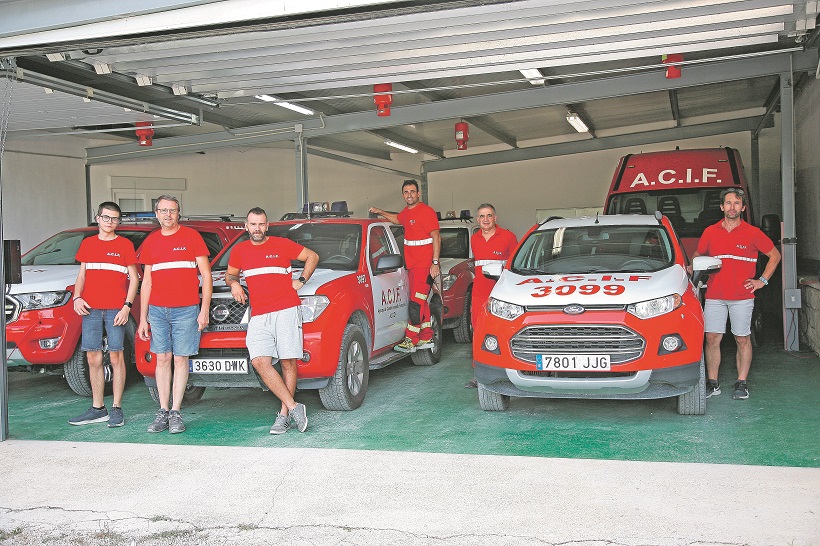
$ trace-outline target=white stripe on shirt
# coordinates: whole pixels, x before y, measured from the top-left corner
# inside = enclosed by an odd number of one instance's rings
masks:
[[[246,270],[244,270],[244,275],[247,277],[266,274],[289,274],[293,271],[291,267],[284,268],[282,267],[268,266],[270,267],[263,267]]]
[[[432,238],[426,238],[428,239],[416,240],[410,240],[406,239],[404,240],[404,244],[408,246],[422,246],[434,243]]]
[[[194,269],[198,266],[195,261],[175,261],[171,262],[163,262],[155,264],[151,264],[152,271],[156,271],[170,269]]]
[[[493,264],[500,264],[502,265],[506,263],[506,260],[476,260],[474,265],[477,266],[483,266]]]
[[[86,270],[108,270],[125,274],[127,275],[128,271],[127,267],[121,265],[110,263],[92,263],[88,262],[90,263],[86,263]]]
[[[726,254],[727,255],[723,255],[713,256],[720,259],[732,259],[741,261],[752,262],[757,262],[757,258],[752,258]]]

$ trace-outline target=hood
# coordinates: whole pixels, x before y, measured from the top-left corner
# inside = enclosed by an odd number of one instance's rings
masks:
[[[343,277],[356,274],[356,271],[340,271],[321,268],[317,268],[305,286],[304,286],[297,292],[301,296],[313,295],[320,291],[321,287],[330,282]],[[220,270],[212,273],[214,285],[224,284],[224,279],[225,271]],[[292,276],[293,279],[298,279],[302,273],[302,269],[293,269]],[[240,275],[240,283],[245,284],[244,275]]]
[[[442,274],[449,274],[454,267],[460,264],[462,264],[468,261],[468,259],[462,258],[440,258],[440,268]]]
[[[570,275],[552,275],[522,276],[505,269],[492,291],[491,297],[523,306],[564,306],[569,304],[592,305],[623,306],[677,293],[682,295],[689,285],[688,277],[682,266],[676,264],[659,272],[622,273],[606,273]]]
[[[75,283],[80,267],[79,265],[44,265],[40,266],[22,266],[22,284],[11,285],[10,290],[10,294],[15,294],[50,291],[55,291],[64,290]]]

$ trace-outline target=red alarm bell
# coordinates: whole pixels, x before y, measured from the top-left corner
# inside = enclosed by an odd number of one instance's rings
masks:
[[[468,133],[469,127],[468,123],[462,121],[455,124],[455,138],[458,150],[466,150],[469,137]]]
[[[154,131],[152,127],[152,122],[137,122],[134,124],[138,127],[135,132],[138,138],[138,142],[139,146],[152,146]]]
[[[390,116],[390,106],[392,103],[392,84],[388,83],[389,84],[376,84],[373,86],[374,98],[374,102],[377,108],[377,115],[383,117]]]

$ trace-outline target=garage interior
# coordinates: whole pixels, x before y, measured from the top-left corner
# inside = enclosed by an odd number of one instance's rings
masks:
[[[701,421],[682,420],[668,411],[666,400],[637,404],[579,401],[522,401],[507,415],[488,415],[478,410],[474,393],[460,387],[469,376],[469,348],[448,341],[442,365],[423,370],[399,364],[371,376],[372,398],[354,414],[326,412],[307,394],[317,433],[270,441],[259,418],[271,405],[270,393],[244,390],[210,392],[201,405],[187,411],[193,425],[183,438],[145,438],[141,424],[108,436],[95,429],[67,430],[62,419],[88,403],[71,395],[57,379],[18,374],[7,379],[12,440],[145,443],[389,451],[799,467],[816,472],[820,368],[816,354],[803,351],[820,319],[816,280],[820,262],[820,75],[817,1],[737,0],[598,1],[504,0],[254,2],[237,0],[146,0],[137,6],[118,0],[80,5],[54,0],[0,2],[0,81],[4,90],[0,139],[3,239],[21,239],[23,252],[59,230],[88,224],[97,203],[111,198],[140,211],[163,193],[179,194],[185,215],[243,215],[251,206],[262,206],[275,218],[313,202],[345,201],[358,217],[371,206],[399,209],[401,180],[418,179],[426,202],[440,212],[474,210],[480,201],[496,204],[500,223],[521,237],[536,221],[554,213],[572,215],[601,209],[618,158],[628,153],[728,145],[741,151],[758,217],[777,213],[783,222],[783,288],[803,290],[803,312],[783,310],[785,328],[755,354],[757,398],[740,408],[727,397],[716,401]],[[140,384],[125,390],[134,418],[149,419],[154,409]],[[454,132],[458,123],[468,124],[467,149],[458,151]],[[769,543],[752,523],[740,543]],[[153,132],[151,146],[139,145],[137,131],[148,123]],[[733,344],[727,345],[722,370],[730,373]],[[792,527],[817,535],[817,523]],[[587,130],[575,129],[570,120],[582,119]],[[383,108],[389,96],[389,115],[376,115]],[[817,486],[817,472],[803,478]],[[382,413],[378,405],[402,405]],[[817,493],[806,496],[816,510]]]

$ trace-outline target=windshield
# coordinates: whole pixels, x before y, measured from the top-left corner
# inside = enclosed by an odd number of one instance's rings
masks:
[[[83,240],[88,237],[97,235],[99,231],[93,230],[62,232],[51,237],[30,250],[21,260],[22,265],[79,265],[79,262],[75,260],[75,256]],[[142,242],[149,233],[148,231],[138,231],[118,230],[116,234],[128,238],[133,243],[135,248],[139,248]]]
[[[643,272],[660,270],[670,266],[673,260],[673,251],[668,233],[662,226],[584,226],[539,230],[531,233],[521,246],[513,261],[512,271],[522,275],[580,274],[603,272]]]
[[[319,254],[319,263],[317,267],[334,270],[357,270],[359,265],[362,231],[362,226],[357,224],[325,224],[304,223],[300,224],[273,225],[269,227],[268,234],[289,239]],[[214,270],[226,270],[231,250],[236,244],[248,240],[248,233],[243,233],[230,247],[213,266]],[[304,262],[293,260],[292,266],[298,268],[304,267]]]
[[[441,244],[440,258],[450,258],[465,259],[469,258],[469,241],[470,233],[468,229],[462,228],[440,228]]]

